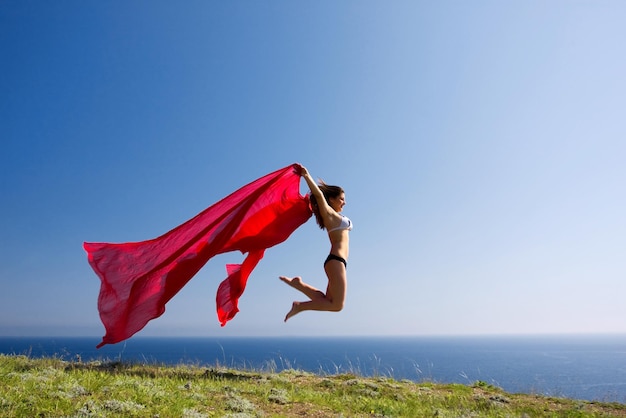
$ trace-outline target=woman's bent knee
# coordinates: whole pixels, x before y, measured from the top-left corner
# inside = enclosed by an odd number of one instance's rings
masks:
[[[335,312],[339,312],[343,310],[344,304],[342,303],[336,303],[334,302],[331,304],[330,311]]]

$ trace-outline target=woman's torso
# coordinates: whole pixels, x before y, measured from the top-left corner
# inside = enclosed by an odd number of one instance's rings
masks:
[[[352,228],[352,223],[346,216],[339,215],[339,218],[333,221],[334,226],[328,229],[328,234],[331,244],[331,248],[330,253],[343,258],[347,260],[349,251],[349,232]]]

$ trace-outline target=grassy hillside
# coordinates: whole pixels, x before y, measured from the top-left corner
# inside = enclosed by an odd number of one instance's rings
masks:
[[[164,366],[110,362],[68,362],[55,358],[33,359],[23,356],[0,356],[0,417],[238,417],[595,417],[626,416],[626,405],[615,403],[600,403],[522,394],[510,394],[482,382],[471,385],[420,383],[382,378],[368,378],[352,375],[321,376],[294,370],[277,373],[268,373],[220,368],[206,368],[186,366]]]

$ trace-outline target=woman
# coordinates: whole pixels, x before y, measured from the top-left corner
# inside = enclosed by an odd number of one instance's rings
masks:
[[[346,294],[347,282],[346,270],[349,247],[349,232],[352,228],[352,223],[348,218],[340,214],[345,204],[345,192],[338,186],[331,186],[321,182],[318,186],[305,167],[300,166],[300,174],[305,180],[311,191],[311,206],[317,222],[321,229],[327,230],[331,245],[330,253],[323,264],[328,280],[328,285],[325,293],[303,282],[300,277],[287,278],[281,275],[280,279],[305,295],[311,300],[303,302],[294,301],[291,309],[285,317],[285,322],[294,315],[307,310],[339,312],[343,308]]]

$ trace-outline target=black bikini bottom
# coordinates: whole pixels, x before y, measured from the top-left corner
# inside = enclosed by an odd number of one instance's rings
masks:
[[[334,260],[339,261],[343,263],[346,268],[347,268],[347,261],[343,258],[339,256],[335,255],[331,253],[332,254],[329,254],[324,263],[324,267],[329,261]]]

